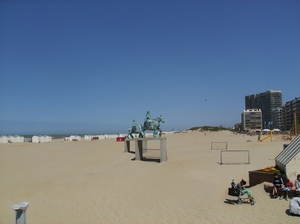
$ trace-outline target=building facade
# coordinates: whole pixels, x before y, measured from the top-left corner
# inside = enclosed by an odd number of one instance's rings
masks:
[[[246,109],[248,110],[244,110],[242,114],[242,129],[243,131],[247,131],[256,130],[256,129],[261,130],[262,128],[262,111],[259,109]]]
[[[279,107],[277,108],[273,110],[272,109],[273,125],[273,129],[280,129],[281,131],[282,127],[281,117],[282,113],[282,109],[283,108]]]
[[[262,120],[263,128],[267,128],[272,129],[275,127],[280,127],[278,126],[282,124],[274,123],[278,121],[279,120],[274,117],[275,115],[274,110],[279,107],[281,108],[282,106],[282,92],[279,90],[266,90],[268,91],[262,93],[245,96],[245,106],[246,110],[251,109],[260,109],[262,113]]]
[[[300,126],[299,121],[300,123],[300,97],[298,97],[291,101],[286,102],[285,105],[282,106],[281,115],[282,126],[282,130],[287,131],[291,130],[293,126],[294,122],[294,114],[296,114],[297,122],[298,122],[298,126]]]

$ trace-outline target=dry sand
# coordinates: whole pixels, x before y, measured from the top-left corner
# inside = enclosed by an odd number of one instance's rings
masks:
[[[264,192],[263,183],[250,188],[256,200],[256,205],[243,204],[239,206],[235,204],[236,197],[227,195],[232,178],[238,181],[243,178],[248,182],[248,171],[275,165],[274,158],[282,151],[284,142],[278,137],[274,137],[273,141],[257,142],[257,136],[232,135],[227,131],[216,133],[183,133],[166,135],[167,145],[168,161],[160,163],[153,161],[134,161],[134,153],[124,153],[124,143],[112,139],[93,141],[66,142],[61,140],[55,140],[50,143],[16,143],[0,145],[1,170],[0,201],[0,224],[15,224],[15,211],[10,207],[23,201],[30,202],[26,214],[27,223],[34,224],[100,224],[121,223],[142,224],[205,223],[281,223],[295,223],[299,224],[300,218],[286,214],[290,201],[272,199]],[[251,164],[229,165],[220,165],[220,150],[211,150],[211,142],[228,142],[228,149],[250,150]],[[148,150],[145,156],[152,159],[159,158],[159,150],[152,150],[158,147],[156,141],[148,144]],[[245,162],[247,158],[244,153],[237,153],[225,159],[239,160]]]

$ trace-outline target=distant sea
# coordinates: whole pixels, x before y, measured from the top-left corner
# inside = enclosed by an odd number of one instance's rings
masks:
[[[53,137],[53,139],[60,139],[71,136],[69,135],[52,135],[45,134],[41,135],[41,136],[45,135]],[[30,138],[35,135],[20,135],[23,136],[25,138]],[[39,136],[38,134],[37,136]]]

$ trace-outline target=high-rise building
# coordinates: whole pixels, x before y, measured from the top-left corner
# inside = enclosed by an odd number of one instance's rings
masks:
[[[276,129],[280,129],[281,131],[282,127],[281,116],[282,109],[283,108],[279,107],[277,108],[273,110],[272,109],[273,124],[273,128]]]
[[[286,102],[285,105],[282,106],[281,118],[282,122],[282,130],[287,131],[291,130],[292,126],[293,128],[294,120],[294,114],[296,114],[296,119],[299,124],[300,120],[300,97],[298,97],[291,101]]]
[[[275,108],[282,107],[282,92],[279,90],[266,90],[268,91],[262,93],[245,96],[245,104],[246,110],[249,109],[261,109],[262,113],[262,116],[263,128],[269,128],[273,129],[273,128],[278,126],[281,124],[274,123],[278,121],[279,120],[274,117],[275,115],[276,114],[271,112],[277,109]]]
[[[247,109],[249,110],[244,110],[242,114],[242,130],[245,131],[255,130],[256,129],[261,130],[262,128],[262,111],[259,109]]]

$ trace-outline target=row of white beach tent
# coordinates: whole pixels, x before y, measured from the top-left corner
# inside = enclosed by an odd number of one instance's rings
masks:
[[[98,139],[96,140],[109,139],[116,139],[118,137],[124,137],[127,135],[125,134],[101,134],[99,135],[84,135],[83,139],[86,140],[93,140]],[[82,137],[77,135],[72,135],[68,137],[65,137],[64,140],[66,141],[81,141],[82,139]],[[145,133],[146,136],[151,136],[154,134],[152,133]],[[168,132],[168,134],[173,133],[175,132]]]
[[[266,129],[261,130],[264,132],[271,132],[269,131],[279,132],[282,130],[278,129],[272,129],[274,130]]]
[[[0,143],[12,143],[25,142],[27,139],[24,138],[24,136],[20,136],[16,135],[14,136],[0,136]],[[31,142],[36,143],[50,142],[52,141],[52,137],[50,136],[32,136],[31,141]]]
[[[84,138],[85,140],[100,139],[98,140],[103,139],[111,139],[116,138],[121,136],[119,133],[119,135],[115,134],[103,134],[101,135],[85,135]],[[123,136],[125,135],[121,135]]]
[[[43,136],[32,136],[31,141],[34,143],[47,143],[52,141],[52,137],[51,136],[47,136],[45,135]]]
[[[18,135],[14,136],[0,136],[0,143],[8,143],[25,142],[26,140],[23,136],[19,136]],[[120,135],[114,134],[103,134],[101,135],[86,135],[84,136],[84,140],[101,139],[109,139],[116,138],[121,136],[125,136],[126,135],[118,134]],[[34,143],[45,143],[53,141],[51,136],[44,135],[42,136],[32,136],[31,138],[31,142]],[[82,137],[77,135],[72,135],[69,137],[65,137],[64,140],[67,141],[80,141]]]
[[[14,136],[0,136],[0,143],[10,143],[8,142],[13,143],[20,142],[24,142],[24,138],[25,137],[16,135]]]
[[[67,141],[80,141],[81,140],[81,136],[73,135],[69,136],[71,137],[65,137],[64,140]]]
[[[99,140],[104,139],[115,139],[118,137],[124,137],[127,135],[125,134],[102,134],[100,135],[86,135],[84,136],[84,140],[88,140],[99,139]],[[21,136],[15,135],[17,136],[0,136],[0,143],[9,143],[21,142],[30,141],[30,138],[29,140],[24,138],[25,137]],[[34,143],[45,143],[53,141],[51,136],[44,135],[36,136],[36,135],[31,137],[31,142]],[[72,135],[69,137],[65,137],[64,140],[67,141],[81,141],[82,137],[77,135]],[[149,136],[153,134],[151,133],[145,133],[147,137],[149,134]]]
[[[269,131],[276,132],[281,132],[281,130],[279,129],[275,129],[271,130],[269,129],[265,129],[259,130],[261,129],[257,129],[253,131],[258,132],[271,132]]]
[[[120,135],[116,134],[103,134],[101,135],[86,135],[84,136],[84,140],[88,140],[99,139],[97,140],[106,139],[114,139],[121,136],[125,136],[126,135],[118,134]],[[82,139],[82,137],[77,135],[70,135],[72,136],[66,137],[63,139],[66,141],[81,141]]]

